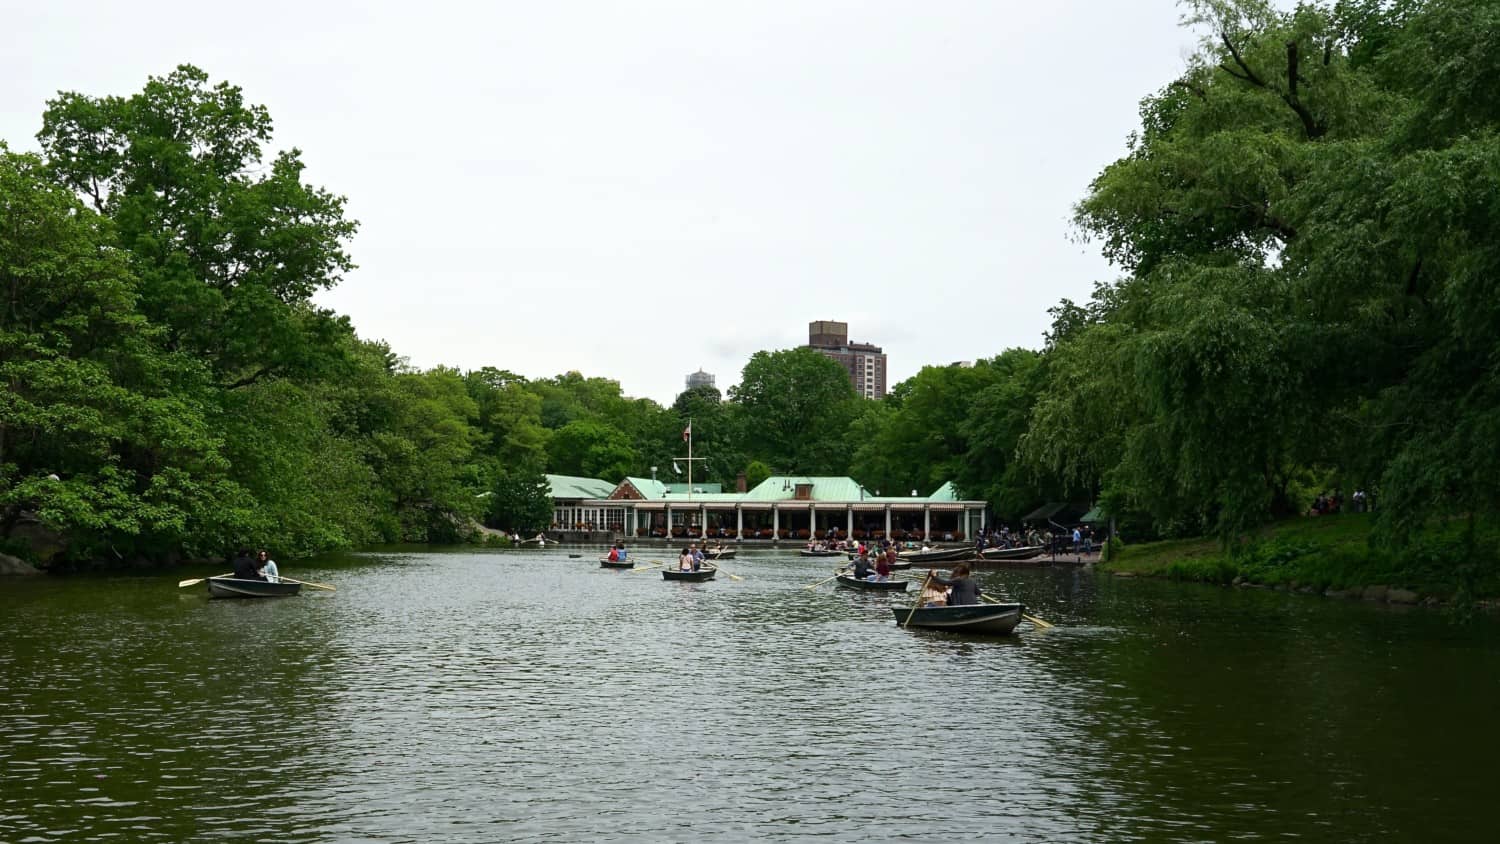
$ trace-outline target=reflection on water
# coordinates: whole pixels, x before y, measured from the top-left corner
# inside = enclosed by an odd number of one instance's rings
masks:
[[[819,586],[825,568],[793,556],[751,552],[727,565],[743,582],[665,583],[657,572],[610,571],[562,552],[419,552],[349,555],[286,568],[288,575],[337,584],[340,591],[267,601],[208,601],[201,589],[174,590],[176,580],[198,571],[144,577],[29,579],[0,586],[0,840],[488,841],[542,839],[780,840],[814,836],[854,842],[910,838],[1116,841],[1472,839],[1486,829],[1491,763],[1500,747],[1491,712],[1500,680],[1500,624],[1454,627],[1436,612],[1400,612],[1272,593],[1096,579],[1083,569],[984,571],[987,589],[1020,600],[1059,628],[990,640],[897,628],[888,607],[910,598]]]

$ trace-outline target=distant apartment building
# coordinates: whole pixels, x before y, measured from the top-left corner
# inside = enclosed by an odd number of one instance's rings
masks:
[[[686,389],[690,390],[699,387],[715,387],[715,376],[700,369],[699,370],[686,376]]]
[[[880,347],[869,344],[848,342],[848,323],[832,321],[814,321],[809,323],[809,338],[808,347],[833,359],[845,368],[857,393],[866,398],[873,399],[882,399],[886,392],[887,357]]]

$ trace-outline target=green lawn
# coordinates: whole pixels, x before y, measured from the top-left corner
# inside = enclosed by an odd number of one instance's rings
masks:
[[[1431,532],[1423,539],[1398,552],[1371,542],[1372,516],[1348,514],[1327,517],[1299,517],[1272,523],[1227,548],[1216,539],[1199,538],[1126,545],[1100,566],[1102,570],[1193,581],[1228,583],[1239,577],[1251,583],[1341,589],[1378,585],[1416,590],[1424,595],[1482,597],[1500,595],[1500,568],[1495,563],[1496,537],[1493,530],[1482,531],[1474,549],[1461,542],[1463,523],[1455,522]]]

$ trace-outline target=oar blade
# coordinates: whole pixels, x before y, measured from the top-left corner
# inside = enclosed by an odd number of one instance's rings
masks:
[[[202,583],[207,578],[198,578],[194,579],[189,579],[183,580],[178,583],[178,588],[184,588]]]

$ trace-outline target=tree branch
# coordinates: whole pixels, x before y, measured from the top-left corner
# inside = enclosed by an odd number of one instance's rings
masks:
[[[1207,99],[1205,90],[1201,87],[1192,84],[1182,80],[1177,80],[1170,83],[1169,87],[1175,87],[1183,89],[1195,95],[1199,98],[1205,100]]]
[[[1227,32],[1221,31],[1221,39],[1243,73],[1243,76],[1225,67],[1225,70],[1236,76],[1263,88],[1268,87],[1264,81],[1260,79],[1246,63],[1229,37]]]
[[[275,371],[275,367],[271,366],[265,366],[250,375],[233,382],[225,385],[221,385],[221,389],[228,390],[233,390],[252,385]]]
[[[1287,58],[1288,93],[1282,97],[1298,116],[1302,123],[1308,139],[1316,139],[1326,133],[1326,127],[1317,121],[1298,97],[1299,72],[1299,50],[1297,41],[1286,42]]]

